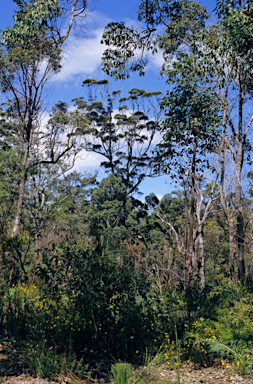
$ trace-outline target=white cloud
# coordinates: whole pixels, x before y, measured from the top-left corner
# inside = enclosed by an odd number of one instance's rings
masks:
[[[148,67],[147,65],[147,70],[157,71],[162,69],[162,65],[164,64],[163,52],[162,50],[158,50],[158,52],[153,56],[154,55],[150,55],[149,60]]]
[[[84,77],[94,75],[100,70],[101,60],[102,54],[106,47],[100,43],[104,29],[108,22],[110,21],[107,16],[96,11],[93,11],[88,13],[86,20],[87,20],[84,32],[78,36],[76,36],[73,31],[68,39],[64,48],[64,57],[62,63],[62,69],[58,74],[52,77],[52,82],[71,82],[77,77]]]
[[[50,114],[46,111],[45,111],[41,113],[39,117],[39,128],[42,132],[46,132],[46,126],[50,117]]]
[[[76,77],[84,76],[82,77],[90,76],[95,73],[100,69],[101,61],[102,54],[105,48],[100,42],[102,36],[103,30],[104,29],[100,28],[93,31],[93,36],[85,38],[78,38],[71,35],[65,48],[65,53],[63,61],[62,69],[57,75],[52,78],[52,81],[57,82],[68,82],[72,81]]]
[[[79,154],[79,155],[75,162],[75,169],[80,172],[86,169],[96,171],[94,170],[99,170],[101,161],[103,161],[103,156],[93,152],[88,152],[84,150]]]
[[[83,80],[88,77],[95,77],[102,74],[101,65],[101,58],[106,46],[100,43],[104,31],[104,27],[108,24],[109,20],[106,15],[93,11],[88,14],[87,19],[87,23],[88,27],[85,31],[85,35],[75,36],[73,32],[69,37],[64,48],[64,57],[62,63],[62,68],[60,72],[52,77],[51,82],[54,83],[63,83],[80,82],[80,77]],[[160,50],[153,56],[150,55],[147,69],[156,72],[161,69],[163,62],[162,50]],[[126,25],[137,27],[141,25],[135,21],[130,19],[126,19]],[[42,71],[44,70],[45,62],[42,66]]]

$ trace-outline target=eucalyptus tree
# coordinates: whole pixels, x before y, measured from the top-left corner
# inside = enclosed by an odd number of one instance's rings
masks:
[[[79,115],[77,111],[69,111],[66,103],[60,102],[52,107],[48,122],[41,130],[35,130],[34,135],[33,144],[30,155],[30,168],[27,177],[27,184],[24,192],[23,203],[33,223],[33,229],[31,232],[34,234],[38,249],[40,246],[42,229],[47,221],[53,205],[58,206],[63,197],[56,196],[50,201],[48,200],[52,193],[52,189],[55,185],[58,179],[63,177],[73,168],[77,156],[82,147],[76,132],[79,126]],[[68,198],[65,195],[64,199]]]
[[[170,60],[171,56],[177,55],[181,51],[186,51],[191,43],[192,39],[205,25],[205,21],[209,16],[205,7],[198,2],[191,0],[146,0],[140,1],[137,18],[140,24],[139,28],[126,26],[124,22],[112,22],[107,25],[104,31],[101,42],[110,48],[105,49],[102,59],[102,68],[105,73],[117,79],[123,79],[129,76],[131,72],[137,72],[140,76],[144,75],[145,66],[147,65],[150,54],[155,55],[160,48],[162,50],[165,61]]]
[[[150,167],[151,159],[151,151],[156,132],[158,134],[160,113],[158,103],[161,92],[148,92],[134,88],[130,90],[127,97],[120,97],[122,92],[118,91],[110,92],[107,80],[99,81],[88,79],[82,83],[89,91],[89,98],[88,103],[81,98],[76,100],[77,109],[83,112],[84,121],[83,126],[78,133],[83,133],[86,138],[86,143],[85,147],[87,151],[95,152],[103,157],[105,161],[101,161],[101,165],[107,173],[116,175],[121,177],[129,195],[135,192],[138,192],[138,188],[144,178],[152,175],[152,171]]]
[[[221,203],[228,220],[230,241],[230,274],[232,278],[236,278],[234,262],[235,247],[234,242],[234,232],[236,232],[238,270],[238,278],[243,283],[245,279],[244,240],[245,235],[244,228],[244,215],[242,195],[242,174],[243,166],[247,160],[250,161],[250,153],[251,147],[248,137],[252,127],[253,117],[250,107],[252,103],[253,93],[252,73],[253,75],[252,42],[253,35],[252,26],[253,9],[251,2],[242,3],[242,1],[226,2],[218,2],[217,11],[220,18],[219,22],[206,29],[203,33],[196,54],[200,66],[205,68],[207,76],[212,77],[213,86],[216,87],[222,110],[222,136],[220,150],[220,172],[221,176],[220,185]],[[233,164],[235,176],[235,193],[233,201],[234,210],[226,199],[225,191],[226,185],[226,161]],[[235,210],[236,222],[236,230],[234,230],[233,213]]]
[[[141,30],[126,27],[123,23],[110,23],[106,28],[102,41],[109,46],[103,56],[103,68],[108,74],[117,78],[124,78],[132,71],[139,71],[140,76],[144,74],[144,68],[147,62],[147,52],[155,53],[158,47],[163,50],[164,62],[162,72],[166,77],[170,72],[173,57],[179,60],[183,68],[188,65],[188,61],[194,58],[197,71],[202,71],[202,77],[208,80],[219,98],[223,116],[220,121],[223,132],[219,149],[220,157],[220,185],[221,203],[227,218],[230,242],[230,258],[229,262],[231,278],[236,279],[235,262],[235,255],[236,247],[234,238],[236,233],[238,277],[243,283],[245,278],[244,243],[244,215],[243,211],[241,178],[243,166],[247,158],[251,147],[248,140],[248,136],[253,120],[252,114],[247,110],[252,99],[252,64],[253,8],[251,0],[217,1],[216,11],[219,19],[217,23],[205,29],[205,20],[208,16],[205,8],[198,3],[191,1],[180,1],[172,2],[165,0],[147,0],[140,3],[138,18],[145,21],[146,27]],[[231,205],[225,193],[227,169],[226,163],[234,164],[235,182],[235,197]],[[160,34],[158,29],[162,24],[166,30]],[[120,30],[122,38],[116,38]],[[236,229],[234,223],[234,216],[236,216]],[[154,34],[159,35],[153,39]]]
[[[204,171],[211,168],[208,159],[207,154],[213,152],[216,147],[219,133],[218,128],[220,120],[219,111],[219,107],[216,94],[212,89],[206,80],[204,84],[200,74],[197,74],[194,60],[189,59],[184,62],[186,55],[182,55],[177,62],[175,62],[167,78],[176,84],[173,90],[168,92],[161,104],[165,117],[161,128],[162,138],[161,142],[157,146],[155,161],[157,162],[156,169],[158,173],[165,173],[169,174],[173,177],[177,176],[181,179],[185,178],[189,179],[190,191],[190,213],[189,238],[186,252],[185,253],[185,289],[188,300],[190,306],[192,273],[195,261],[194,257],[195,253],[194,228],[196,211],[195,196],[196,187],[199,187],[198,181]],[[203,224],[201,219],[198,226],[199,228],[198,235],[202,233]],[[197,212],[199,218],[200,220],[200,212]],[[200,204],[200,210],[202,205],[202,200]],[[205,217],[208,213],[208,208],[206,212]]]
[[[15,218],[11,236],[16,236],[19,229],[24,191],[30,166],[30,158],[34,137],[34,132],[38,126],[40,114],[43,110],[44,92],[47,82],[61,68],[62,46],[68,37],[77,17],[85,12],[86,0],[64,0],[60,1],[52,0],[43,0],[39,2],[34,0],[15,0],[17,7],[14,20],[14,25],[2,31],[2,48],[0,52],[0,81],[2,93],[8,105],[13,107],[15,114],[15,118],[19,123],[19,137],[23,141],[22,168]],[[67,23],[62,25],[63,17]]]

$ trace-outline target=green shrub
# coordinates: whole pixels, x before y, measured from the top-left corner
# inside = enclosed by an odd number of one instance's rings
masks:
[[[72,348],[68,348],[68,352],[61,353],[57,353],[57,351],[52,348],[48,349],[45,344],[41,344],[36,346],[28,348],[27,350],[25,362],[31,373],[37,377],[51,380],[56,379],[57,375],[62,375],[66,376],[70,370],[72,372],[81,379],[87,374],[88,365],[83,365],[83,359],[77,360],[76,356]]]

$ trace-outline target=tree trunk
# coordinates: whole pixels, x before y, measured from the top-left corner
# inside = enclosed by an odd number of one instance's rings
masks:
[[[28,168],[29,168],[29,163],[30,161],[29,154],[32,138],[32,122],[30,121],[24,129],[26,133],[27,140],[26,145],[23,162],[22,163],[22,177],[19,186],[19,191],[17,207],[15,217],[14,223],[11,235],[11,237],[15,237],[18,233],[20,225],[22,211],[23,199],[26,184]]]
[[[225,167],[225,146],[226,130],[227,108],[227,91],[225,99],[223,101],[224,105],[223,116],[223,132],[221,142],[221,172],[220,193],[221,205],[225,215],[228,221],[229,239],[229,272],[231,280],[235,281],[235,269],[234,265],[235,257],[235,253],[234,230],[234,226],[231,209],[228,205],[225,200],[224,191]]]
[[[201,231],[198,236],[199,252],[198,263],[199,267],[199,271],[200,285],[201,291],[203,291],[205,287],[205,266],[204,247],[204,241],[203,234]]]
[[[242,205],[241,198],[238,197],[237,212],[237,236],[238,256],[238,280],[241,281],[244,285],[245,279],[245,269],[244,248],[244,226],[243,209]],[[239,190],[238,193],[239,195]]]
[[[236,206],[237,228],[237,236],[238,258],[238,278],[244,285],[245,279],[245,271],[244,248],[244,224],[243,209],[241,193],[241,174],[243,163],[244,152],[243,123],[243,101],[244,97],[242,88],[240,83],[240,87],[239,89],[240,93],[239,106],[239,115],[238,130],[238,134],[236,138],[237,150],[236,162],[235,166],[236,176],[236,185],[235,198]]]
[[[14,225],[12,230],[11,237],[15,237],[18,233],[20,225],[21,216],[22,210],[23,199],[25,187],[25,178],[24,176],[20,183],[19,187],[19,191],[17,207],[15,216]]]
[[[235,257],[235,246],[236,248],[234,237],[234,225],[232,217],[229,212],[227,219],[228,217],[228,222],[229,240],[229,269],[230,279],[236,282],[235,265],[234,267]]]
[[[196,136],[194,136],[193,161],[192,159],[191,185],[191,196],[190,217],[189,240],[188,252],[186,253],[185,268],[186,273],[185,274],[185,291],[186,293],[187,307],[189,311],[191,308],[191,301],[192,297],[191,290],[191,283],[193,271],[193,263],[194,241],[193,237],[194,233],[194,219],[195,209],[194,205],[195,199],[194,200],[195,192],[195,175],[196,161],[197,143]]]

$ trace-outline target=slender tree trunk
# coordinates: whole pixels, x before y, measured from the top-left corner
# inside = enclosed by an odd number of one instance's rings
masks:
[[[19,192],[17,206],[15,217],[14,224],[12,231],[11,237],[15,237],[18,233],[20,225],[21,216],[22,210],[23,199],[25,187],[25,181],[24,177],[23,177],[20,183],[19,188]]]
[[[225,168],[225,149],[226,145],[225,141],[226,135],[226,130],[227,108],[227,91],[226,96],[223,101],[224,105],[223,116],[223,132],[221,142],[221,172],[220,193],[221,205],[224,212],[226,216],[228,221],[229,241],[229,269],[230,279],[234,281],[236,280],[235,269],[234,265],[235,259],[235,252],[234,229],[234,225],[231,211],[225,200],[224,191]]]
[[[191,307],[191,300],[192,296],[191,291],[191,283],[193,271],[193,261],[194,245],[194,241],[193,237],[194,233],[194,219],[195,209],[194,205],[195,201],[194,197],[195,195],[195,179],[196,163],[197,141],[196,136],[194,137],[193,158],[192,162],[191,185],[191,194],[190,217],[189,240],[188,250],[186,254],[185,267],[186,272],[185,279],[185,288],[188,311]]]
[[[199,271],[200,285],[201,291],[203,291],[205,287],[205,266],[204,247],[204,243],[203,232],[201,231],[198,236],[197,241],[198,239],[198,244],[199,254],[198,259]]]
[[[32,122],[30,122],[24,130],[27,132],[26,137],[27,135],[27,141],[25,150],[24,157],[22,164],[23,169],[22,170],[21,180],[19,186],[19,192],[17,206],[11,237],[15,237],[18,233],[20,225],[22,210],[23,200],[25,189],[27,177],[27,173],[29,165],[30,158],[29,157],[29,153],[31,144],[32,136]]]
[[[239,185],[237,188],[238,190],[236,194],[236,198],[237,202],[236,204],[237,212],[237,236],[238,256],[238,278],[243,284],[245,281],[245,269],[244,248],[244,223],[243,210],[241,198],[241,188]]]
[[[237,236],[238,258],[238,278],[243,284],[245,281],[245,271],[244,248],[244,221],[242,200],[241,193],[241,174],[243,163],[243,129],[243,93],[240,85],[239,113],[238,132],[238,136],[236,137],[237,147],[237,154],[235,167],[236,175],[236,185],[235,198],[236,206],[237,228]]]
[[[229,269],[230,279],[234,281],[235,282],[236,281],[235,266],[235,250],[236,246],[235,243],[235,239],[234,234],[235,236],[234,224],[232,216],[231,216],[229,212],[227,218],[228,219],[228,223],[229,239]]]

